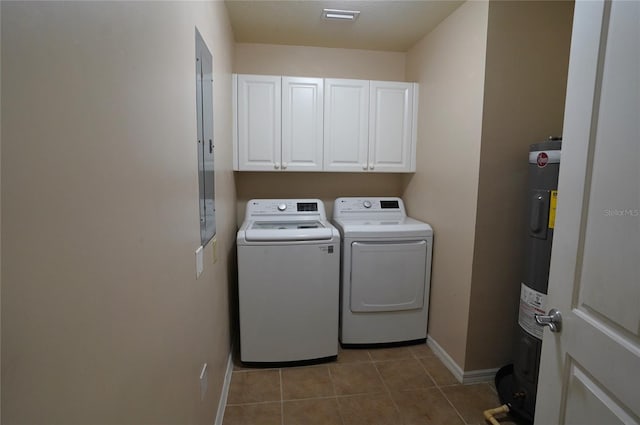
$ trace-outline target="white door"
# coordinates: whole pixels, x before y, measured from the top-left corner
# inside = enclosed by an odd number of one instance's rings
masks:
[[[239,170],[267,171],[280,169],[281,155],[281,76],[246,75],[237,75],[237,112],[238,166]]]
[[[369,91],[369,80],[325,79],[324,167],[325,171],[363,171],[368,169],[367,159],[368,149]]]
[[[544,333],[535,423],[540,425],[563,424],[600,425],[640,423],[640,1],[606,1],[577,1],[575,10],[565,114],[563,149],[559,180],[557,214],[549,282],[548,306],[560,310],[563,320],[561,332],[553,333],[547,328]]]
[[[376,81],[370,81],[369,142],[368,169],[372,171],[402,172],[412,171],[412,157],[413,127],[413,110],[414,102],[413,83]]]
[[[282,158],[281,169],[289,171],[322,171],[323,157],[323,78],[282,77]]]

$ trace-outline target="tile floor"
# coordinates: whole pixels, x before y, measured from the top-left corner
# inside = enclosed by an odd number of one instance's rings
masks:
[[[341,349],[336,362],[310,366],[274,369],[245,368],[238,363],[234,368],[224,418],[224,425],[431,425],[484,425],[483,411],[500,405],[492,382],[461,385],[426,345],[377,349]],[[505,425],[516,424],[507,418],[500,421]]]

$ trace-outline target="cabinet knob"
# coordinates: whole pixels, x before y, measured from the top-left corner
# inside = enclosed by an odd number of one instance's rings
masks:
[[[364,162],[362,166],[363,170],[367,170],[367,164],[365,163]]]
[[[275,162],[274,167],[275,169],[279,169],[280,168],[280,164],[279,162]]]
[[[282,169],[286,169],[287,168],[287,164],[288,163],[284,162],[282,164]]]
[[[374,165],[372,164],[370,164],[369,167],[370,170],[373,170],[374,169]]]

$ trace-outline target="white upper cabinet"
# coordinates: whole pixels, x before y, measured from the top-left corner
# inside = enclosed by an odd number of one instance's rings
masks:
[[[237,130],[237,146],[236,169],[243,171],[319,171],[323,170],[322,155],[323,129],[323,80],[316,78],[305,78],[250,75],[237,75],[237,96],[234,101],[237,112],[236,122]]]
[[[237,134],[238,170],[270,171],[280,169],[281,152],[281,76],[244,75],[237,75]]]
[[[282,77],[282,156],[281,169],[291,171],[321,171],[323,167],[323,79],[317,78]]]
[[[369,118],[369,81],[363,80],[333,79],[325,79],[325,88],[324,157],[325,171],[364,171],[368,169],[367,157],[368,153]]]
[[[374,81],[370,81],[370,85],[369,140],[368,167],[370,171],[377,171],[398,172],[415,170],[415,146],[413,134],[414,118],[414,96],[416,96],[413,83]]]
[[[358,80],[246,75],[237,75],[233,101],[235,134],[234,169],[242,171],[322,171],[347,172],[414,172],[415,166],[418,86],[414,83]]]
[[[417,110],[417,84],[413,83],[338,79],[325,79],[325,113],[324,170],[331,171],[407,172],[415,171],[415,126]]]

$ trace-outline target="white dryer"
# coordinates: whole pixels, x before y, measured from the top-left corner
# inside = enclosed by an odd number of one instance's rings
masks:
[[[315,199],[257,199],[248,202],[244,222],[237,235],[240,336],[240,356],[243,363],[255,363],[309,362],[319,360],[328,360],[336,357],[338,348],[340,236],[336,228],[327,221],[322,201]]]
[[[342,247],[340,341],[343,345],[380,344],[407,342],[422,342],[426,341],[428,313],[433,235],[432,226],[406,216],[403,201],[399,198],[359,198],[337,198],[334,205],[333,220],[342,237]]]

